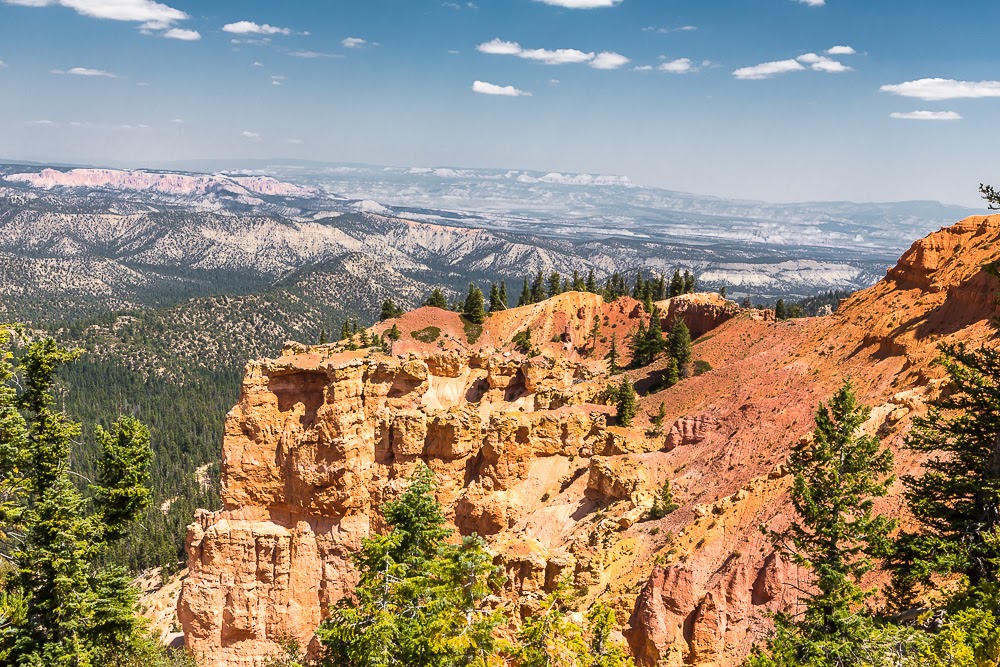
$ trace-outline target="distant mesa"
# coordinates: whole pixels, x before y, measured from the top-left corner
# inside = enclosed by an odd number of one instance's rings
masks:
[[[49,190],[56,188],[104,188],[116,190],[152,191],[168,195],[181,196],[202,195],[225,190],[235,195],[256,195],[286,197],[313,197],[318,193],[313,189],[279,181],[273,178],[264,176],[241,176],[221,174],[199,175],[108,169],[74,169],[67,171],[44,169],[40,172],[15,174],[5,177],[7,181],[24,183],[34,187]]]

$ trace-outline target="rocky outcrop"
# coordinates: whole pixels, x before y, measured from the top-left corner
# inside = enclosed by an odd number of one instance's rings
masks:
[[[815,408],[849,377],[873,413],[863,429],[897,451],[897,475],[919,471],[922,459],[901,446],[908,428],[940,389],[940,369],[932,364],[939,343],[993,341],[996,288],[982,268],[1000,257],[1000,217],[972,220],[928,238],[879,284],[847,301],[836,315],[781,322],[751,313],[738,316],[718,297],[681,299],[665,317],[683,317],[693,331],[724,321],[694,344],[695,358],[713,369],[640,399],[635,423],[628,428],[615,424],[614,409],[599,403],[608,379],[601,359],[611,339],[624,340],[645,317],[641,304],[628,298],[605,304],[597,295],[574,293],[490,317],[473,341],[457,314],[426,307],[375,328],[380,333],[395,324],[403,335],[388,354],[346,351],[343,345],[290,346],[284,357],[250,364],[239,404],[228,417],[223,454],[223,511],[199,516],[188,535],[189,568],[178,609],[188,645],[212,667],[258,666],[289,635],[306,645],[329,606],[350,592],[355,576],[349,558],[361,539],[384,528],[377,507],[398,493],[406,476],[420,460],[436,471],[449,519],[461,534],[479,533],[507,575],[501,601],[515,616],[532,613],[545,593],[567,575],[583,590],[582,605],[602,599],[631,615],[623,631],[639,665],[735,667],[769,631],[773,612],[792,610],[808,578],[779,556],[759,527],[782,531],[789,523],[787,455],[811,430]],[[668,480],[678,508],[658,520],[648,516],[654,495]],[[528,359],[510,344],[515,334],[528,329],[541,353]],[[882,500],[878,511],[905,516],[905,501],[898,494]],[[666,361],[630,373],[638,386],[663,372]],[[596,342],[587,335],[596,317],[602,330]],[[873,572],[870,586],[885,584]]]
[[[682,320],[695,338],[699,337],[712,330],[739,314],[742,310],[738,304],[725,298],[720,295],[711,293],[697,293],[678,296],[656,304],[661,311],[664,330],[668,331],[678,319]]]

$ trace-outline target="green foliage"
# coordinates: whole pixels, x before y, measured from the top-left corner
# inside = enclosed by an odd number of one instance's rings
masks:
[[[425,343],[432,343],[438,339],[441,333],[440,327],[430,326],[420,330],[410,332],[410,336],[417,341]]]
[[[519,645],[516,655],[516,664],[520,667],[533,667],[574,666],[580,664],[580,657],[588,655],[588,648],[582,629],[568,618],[573,598],[573,590],[568,579],[563,579],[542,603],[539,613],[526,618],[517,636]]]
[[[1000,210],[1000,193],[992,186],[984,184],[980,184],[980,191],[990,210]]]
[[[927,416],[916,419],[906,444],[915,451],[936,454],[926,463],[923,475],[903,478],[911,511],[919,526],[917,531],[902,534],[893,560],[897,598],[909,602],[923,589],[934,589],[933,575],[959,574],[967,578],[972,587],[996,581],[1000,564],[1000,542],[992,538],[1000,531],[1000,352],[987,348],[972,351],[960,345],[943,347],[941,360],[949,379],[946,391],[932,405]]]
[[[870,408],[858,404],[850,383],[846,381],[827,405],[819,405],[812,441],[796,446],[789,460],[789,472],[793,475],[792,504],[798,517],[783,533],[773,535],[776,545],[797,564],[812,572],[817,593],[805,599],[806,612],[798,626],[807,638],[823,638],[835,641],[850,637],[857,610],[873,592],[860,587],[860,578],[874,567],[873,559],[889,552],[889,535],[896,521],[873,513],[873,499],[887,495],[893,463],[891,451],[881,449],[877,437],[857,433],[870,414]]]
[[[706,361],[702,360],[698,360],[693,363],[693,375],[698,376],[706,373],[711,371],[712,367],[710,363]]]
[[[478,287],[470,283],[468,295],[465,300],[462,313],[464,317],[470,322],[477,325],[481,325],[486,320],[486,314],[483,293]]]
[[[400,340],[402,333],[395,322],[387,334],[388,339],[393,342]]]
[[[654,520],[658,520],[663,518],[678,509],[679,505],[674,501],[670,481],[666,480],[657,493],[652,506],[648,513],[648,518]]]
[[[667,349],[668,344],[663,334],[659,310],[654,305],[651,310],[649,325],[641,323],[634,335],[631,344],[632,366],[639,367],[648,365]]]
[[[391,300],[387,298],[382,303],[379,318],[380,322],[400,317],[404,311]]]
[[[648,436],[653,437],[658,437],[664,435],[664,424],[666,416],[666,410],[665,403],[661,402],[658,407],[657,413],[650,416],[650,419],[652,427],[647,433]]]
[[[778,299],[775,306],[775,317],[778,321],[788,319],[789,315],[787,311],[784,299]]]
[[[531,338],[531,330],[529,326],[523,330],[519,332],[513,337],[512,342],[514,348],[523,354],[531,356],[534,350]]]
[[[690,332],[688,328],[682,319],[678,318],[673,325],[667,343],[667,348],[671,357],[677,362],[678,366],[682,368],[691,363],[692,355],[692,342]]]
[[[613,336],[609,350],[604,358],[608,363],[608,369],[610,374],[613,375],[617,374],[620,370],[620,358],[617,347],[617,337]]]
[[[448,307],[447,299],[443,291],[439,288],[435,288],[424,303],[424,305],[443,309],[447,309]]]
[[[634,387],[626,375],[622,380],[614,395],[617,411],[618,423],[622,426],[627,427],[631,425],[637,412],[637,396]]]
[[[482,334],[483,330],[482,324],[475,323],[467,319],[463,316],[462,320],[463,322],[463,329],[468,343],[475,344]]]
[[[437,488],[432,472],[421,463],[409,480],[407,489],[397,500],[387,503],[382,509],[390,533],[364,540],[361,549],[352,557],[361,577],[354,596],[341,600],[317,633],[326,649],[325,664],[338,667],[387,667],[391,665],[425,665],[429,667],[473,666],[482,667],[493,664],[503,648],[493,632],[503,620],[499,613],[485,609],[485,597],[502,583],[500,572],[478,537],[466,537],[457,545],[447,543],[452,531],[444,527],[443,509],[433,496]]]
[[[51,338],[30,342],[17,366],[13,366],[11,330],[0,331],[0,346],[4,351],[0,366],[0,498],[0,524],[7,539],[0,542],[0,555],[13,566],[1,582],[9,625],[0,626],[0,652],[5,664],[24,666],[88,667],[107,663],[101,658],[106,651],[125,650],[142,633],[136,617],[137,594],[123,568],[112,566],[97,567],[100,559],[115,545],[149,505],[151,496],[147,485],[151,455],[148,430],[133,418],[122,418],[108,432],[98,427],[96,438],[102,452],[97,465],[97,481],[91,485],[92,508],[70,479],[71,452],[82,428],[55,409],[55,384],[58,367],[76,360],[80,353],[59,347]]]

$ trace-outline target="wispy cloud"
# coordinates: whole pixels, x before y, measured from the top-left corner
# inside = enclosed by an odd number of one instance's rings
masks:
[[[476,80],[472,86],[472,90],[476,93],[495,96],[520,97],[530,97],[532,93],[520,90],[511,85],[503,86]]]
[[[301,139],[297,139],[291,138],[293,139],[288,139],[287,138],[286,143],[293,145],[301,145],[305,142]]]
[[[596,69],[618,69],[628,64],[630,60],[623,55],[613,52],[586,52],[576,49],[525,49],[519,43],[507,41],[496,38],[488,42],[482,43],[477,46],[478,51],[484,54],[513,56],[550,65],[577,64],[587,64]]]
[[[838,61],[813,53],[808,53],[797,57],[798,61],[809,65],[813,70],[831,73],[839,73],[851,71],[851,68]]]
[[[814,7],[818,7],[825,6],[825,0],[797,0],[799,3]]]
[[[291,51],[287,54],[293,57],[305,59],[337,58],[343,58],[344,56],[340,54],[336,54],[306,50]]]
[[[172,28],[163,33],[163,37],[170,39],[185,41],[197,41],[202,38],[201,34],[195,30],[176,28]]]
[[[797,59],[789,59],[788,60],[776,61],[762,63],[757,65],[738,69],[733,72],[733,76],[738,79],[749,80],[758,80],[771,78],[777,75],[797,71],[802,71],[806,69]]]
[[[852,68],[838,61],[825,56],[810,52],[791,59],[762,63],[758,65],[740,68],[732,72],[735,78],[745,80],[759,80],[772,78],[779,75],[795,72],[804,71],[808,68],[814,71],[830,73],[842,73],[852,71]]]
[[[241,134],[241,136],[249,140],[257,142],[261,140],[261,136],[259,133],[245,130]]]
[[[58,123],[47,119],[38,120],[28,121],[24,124],[31,126],[42,127],[57,127]]]
[[[168,120],[169,123],[177,125],[182,124],[184,123],[184,119],[176,118],[169,121]]]
[[[919,110],[921,111],[903,112],[895,112],[890,114],[890,117],[894,119],[930,121],[955,121],[964,119],[959,113],[951,111],[933,111]]]
[[[70,75],[86,77],[105,78],[117,78],[117,75],[105,70],[82,67],[74,67],[68,70],[53,69],[50,73],[60,75]]]
[[[572,9],[590,9],[614,7],[621,4],[622,0],[534,0],[537,2],[541,2],[545,4],[555,6]]]
[[[7,63],[2,60],[0,60],[0,69],[5,69],[8,67]]]
[[[260,24],[250,21],[240,21],[238,22],[230,23],[223,26],[222,30],[231,34],[250,35],[290,35],[294,32],[288,28],[272,26],[268,24]]]
[[[349,49],[362,48],[368,45],[368,41],[362,38],[356,37],[347,37],[341,41],[342,46]]]
[[[927,101],[937,101],[957,99],[971,99],[1000,97],[1000,81],[982,81],[976,82],[937,78],[926,78],[897,84],[883,85],[880,90],[902,96],[921,99]]]
[[[287,78],[283,75],[272,75],[270,77],[272,85],[277,86],[282,85]]]
[[[642,29],[646,32],[653,32],[661,34],[667,34],[677,32],[689,32],[698,30],[697,26],[691,25],[683,25],[674,27],[664,26],[648,26]]]

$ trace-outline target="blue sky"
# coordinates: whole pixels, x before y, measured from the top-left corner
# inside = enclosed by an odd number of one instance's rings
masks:
[[[992,0],[461,0],[165,0],[0,0],[0,158],[141,166],[201,158],[294,158],[407,166],[491,167],[624,174],[641,184],[710,194],[782,201],[932,199],[974,205],[979,181],[1000,182],[1000,50],[995,47],[1000,4]]]

